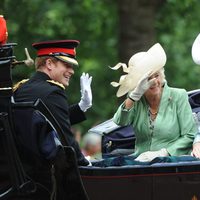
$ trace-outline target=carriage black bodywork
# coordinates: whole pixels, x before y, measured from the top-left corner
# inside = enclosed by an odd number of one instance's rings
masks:
[[[158,200],[162,199],[167,200],[171,199],[192,200],[200,199],[200,161],[190,161],[182,159],[180,162],[155,162],[148,165],[129,165],[121,166],[99,167],[95,166],[79,167],[79,172],[81,177],[79,190],[81,189],[88,194],[77,199],[81,200],[85,199],[98,200],[123,200],[135,199],[150,200]],[[6,54],[0,47],[0,109],[0,129],[1,147],[6,144],[11,148],[6,147],[10,152],[1,152],[1,156],[4,153],[8,153],[10,157],[8,161],[9,174],[4,175],[10,175],[10,181],[6,184],[10,187],[3,188],[2,180],[0,180],[2,185],[0,185],[0,199],[9,199],[9,193],[16,192],[23,194],[28,194],[29,197],[34,196],[37,186],[33,180],[29,179],[24,170],[23,165],[18,154],[18,148],[14,145],[10,145],[9,142],[15,143],[15,139],[12,134],[12,127],[10,127],[12,111],[11,113],[10,110],[13,106],[11,101],[12,97],[12,88],[11,63],[13,58],[12,51],[13,44],[3,46],[5,51],[6,48]],[[111,119],[102,124],[89,130],[89,131],[94,132],[96,131],[102,135],[102,152],[103,158],[109,158],[115,156],[123,156],[133,152],[134,148],[134,130],[129,127],[120,127],[113,123]],[[192,98],[191,105],[195,112],[198,112],[199,104],[200,100],[199,95],[199,89],[188,93],[189,97]],[[0,160],[1,166],[4,161],[1,157]],[[79,175],[76,174],[77,180],[79,179]],[[6,138],[3,142],[2,140]]]
[[[98,200],[103,199],[107,200],[110,199],[123,199],[130,200],[134,199],[151,200],[158,200],[162,199],[167,200],[171,199],[172,200],[178,199],[189,200],[195,200],[200,198],[200,193],[199,189],[200,183],[200,162],[195,162],[175,163],[171,164],[167,163],[156,164],[149,166],[129,166],[117,167],[99,168],[95,168],[81,167],[80,171],[86,191],[90,199]]]

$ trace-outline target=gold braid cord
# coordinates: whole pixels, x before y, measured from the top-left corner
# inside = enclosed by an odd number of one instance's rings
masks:
[[[13,88],[13,92],[14,92],[23,84],[29,80],[30,79],[24,79],[14,85]]]
[[[23,84],[29,80],[30,79],[24,79],[14,85],[13,88],[13,92],[14,92]],[[47,82],[51,83],[58,86],[64,90],[65,90],[65,86],[62,84],[58,82],[51,80],[47,80]]]
[[[64,90],[65,90],[65,86],[62,84],[53,80],[47,80],[47,82],[51,83],[60,87]]]

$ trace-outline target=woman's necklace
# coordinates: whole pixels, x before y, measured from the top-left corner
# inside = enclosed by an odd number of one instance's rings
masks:
[[[149,111],[151,115],[157,115],[158,111],[153,112],[153,110],[152,112],[150,108],[149,107]]]
[[[149,125],[150,131],[150,135],[153,136],[154,128],[154,121],[155,117],[153,118],[152,119],[153,115],[151,115],[150,107],[149,106],[148,111]],[[155,114],[154,116],[156,116]]]
[[[148,106],[148,112],[149,124],[150,132],[151,136],[153,136],[155,123],[155,120],[157,116],[159,107],[160,97],[158,102],[158,99],[156,102],[158,103],[157,106],[158,104],[156,111],[152,110],[150,106],[149,104]],[[155,103],[155,101],[153,102]]]
[[[148,115],[149,121],[150,135],[153,136],[155,123],[155,120],[157,116],[158,111],[154,112],[151,111],[150,107],[148,107]]]

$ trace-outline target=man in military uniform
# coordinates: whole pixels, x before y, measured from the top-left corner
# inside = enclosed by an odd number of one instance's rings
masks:
[[[21,102],[34,101],[39,98],[44,102],[60,125],[65,135],[68,144],[74,148],[78,161],[78,165],[88,165],[89,163],[85,158],[81,152],[80,148],[73,135],[71,131],[71,125],[85,120],[85,112],[92,104],[92,98],[91,87],[90,87],[92,79],[89,75],[84,73],[81,77],[81,94],[82,94],[80,102],[77,104],[70,106],[67,101],[67,96],[65,92],[65,87],[69,86],[70,77],[74,74],[74,70],[78,65],[76,58],[76,53],[75,49],[78,45],[80,41],[72,40],[60,40],[58,41],[52,41],[35,43],[32,45],[37,51],[37,57],[35,61],[36,72],[28,81],[23,81],[14,88],[14,98],[16,102]]]

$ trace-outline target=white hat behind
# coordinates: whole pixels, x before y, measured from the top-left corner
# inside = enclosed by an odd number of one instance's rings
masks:
[[[194,41],[192,47],[192,58],[195,63],[199,65],[200,65],[200,32]]]

